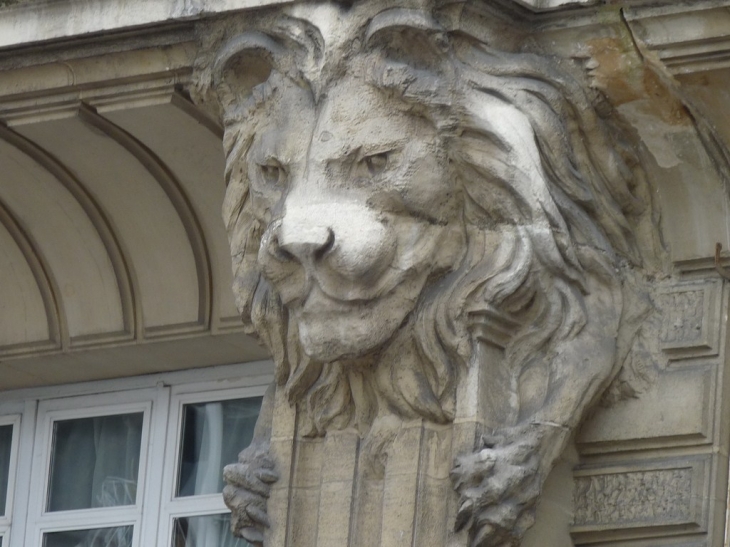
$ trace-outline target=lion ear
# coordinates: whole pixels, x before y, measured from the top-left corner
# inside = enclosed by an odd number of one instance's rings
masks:
[[[449,48],[446,32],[430,15],[422,11],[402,8],[394,8],[380,13],[374,17],[370,23],[366,36],[366,44],[372,49],[381,48],[384,52],[387,59],[405,64],[416,70],[437,70],[444,58],[444,52]]]
[[[275,40],[270,36],[261,32],[250,31],[234,37],[226,43],[215,60],[213,67],[213,85],[222,103],[236,102],[240,104],[246,101],[252,94],[254,89],[268,80],[274,70],[283,64],[286,53],[285,49]]]

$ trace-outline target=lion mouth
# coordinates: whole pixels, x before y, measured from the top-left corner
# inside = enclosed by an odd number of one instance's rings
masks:
[[[298,273],[291,272],[287,277],[281,276],[277,279],[268,279],[274,284],[284,304],[291,309],[300,309],[309,313],[314,313],[318,311],[335,312],[344,312],[363,307],[376,300],[386,298],[407,280],[415,271],[391,267],[388,271],[369,286],[364,286],[361,281],[357,283],[348,282],[335,274],[334,276],[322,271],[306,271],[303,267]]]
[[[326,289],[316,280],[308,284],[310,285],[302,297],[296,299],[287,305],[291,308],[295,308],[307,315],[326,313],[330,314],[335,313],[351,313],[353,310],[364,307],[378,299],[376,296],[368,298],[349,298],[345,296],[340,296]]]
[[[343,313],[351,311],[351,310],[360,306],[365,302],[362,300],[350,300],[339,298],[324,291],[318,283],[313,283],[311,288],[298,306],[304,314],[335,313]]]

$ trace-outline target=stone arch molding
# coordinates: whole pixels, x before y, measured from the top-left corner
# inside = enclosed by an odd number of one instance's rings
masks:
[[[226,472],[225,498],[233,512],[233,532],[256,544],[309,546],[372,545],[461,545],[477,547],[518,545],[532,524],[542,485],[574,430],[626,363],[653,307],[651,280],[665,275],[666,254],[656,227],[660,215],[633,135],[585,81],[582,67],[540,53],[498,50],[499,37],[477,37],[455,24],[449,7],[430,3],[393,7],[386,2],[299,5],[227,23],[206,34],[199,63],[197,98],[223,121],[227,192],[224,211],[233,260],[235,296],[245,324],[267,345],[276,360],[276,381],[260,419],[256,440]]]
[[[101,114],[89,104],[79,103],[58,114],[36,113],[0,125],[0,155],[4,171],[0,186],[0,228],[5,258],[2,263],[3,324],[0,357],[13,358],[109,347],[208,332],[231,314],[213,289],[220,284],[221,273],[210,243],[220,238],[201,222],[201,210],[207,203],[192,204],[190,181],[200,173],[188,174],[184,184],[179,177],[179,166],[169,166],[163,158],[186,142],[153,150],[160,141],[155,135],[134,135],[134,118],[122,107]],[[197,123],[200,115],[183,97],[168,95],[181,122],[198,127],[214,144],[220,137]]]

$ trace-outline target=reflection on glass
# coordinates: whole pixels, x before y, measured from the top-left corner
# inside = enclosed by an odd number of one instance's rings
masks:
[[[56,532],[44,534],[43,547],[131,547],[133,536],[133,526],[124,526],[120,527]]]
[[[247,541],[233,536],[230,532],[230,514],[219,514],[203,516],[178,518],[174,520],[174,525],[172,547],[251,547]]]
[[[255,424],[260,410],[262,397],[241,399],[185,405],[183,409],[183,419],[180,469],[177,487],[177,496],[186,496],[219,493],[223,487],[222,470],[225,465],[236,461],[239,452],[247,446],[251,441]]]
[[[54,425],[49,494],[47,510],[52,511],[83,509],[135,504],[143,417],[141,413],[56,421]]]
[[[0,426],[0,516],[5,515],[8,492],[8,488],[10,467],[10,461],[13,427],[11,425]]]

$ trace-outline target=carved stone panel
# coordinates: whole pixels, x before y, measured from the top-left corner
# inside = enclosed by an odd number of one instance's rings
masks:
[[[577,544],[589,541],[598,534],[610,532],[623,538],[640,537],[647,534],[647,529],[701,532],[706,529],[707,513],[707,502],[704,494],[709,478],[709,456],[672,461],[637,463],[633,465],[579,469],[575,474],[574,487],[575,516],[572,532]]]
[[[719,348],[719,339],[721,300],[721,284],[717,281],[683,283],[662,291],[657,299],[662,315],[661,331],[659,336],[661,349],[673,360],[712,356],[717,355]]]

